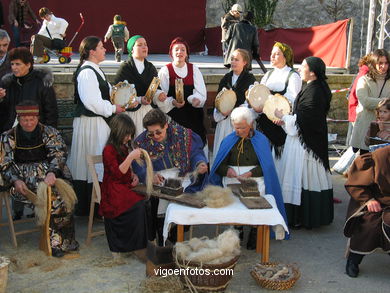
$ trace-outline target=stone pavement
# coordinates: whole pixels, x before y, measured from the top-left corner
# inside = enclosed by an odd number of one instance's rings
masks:
[[[81,244],[80,259],[64,260],[46,257],[37,250],[38,234],[29,234],[18,237],[19,249],[14,249],[11,245],[7,229],[3,227],[0,231],[0,255],[10,256],[19,261],[19,265],[11,265],[7,292],[36,293],[55,292],[59,293],[72,292],[89,293],[140,292],[137,288],[141,280],[145,279],[145,265],[132,257],[124,259],[124,263],[120,265],[112,263],[105,236],[94,238],[90,247],[86,247],[84,243],[86,235],[87,219],[83,218],[76,218],[77,238]],[[358,293],[380,293],[389,292],[390,282],[390,258],[387,254],[377,253],[366,257],[360,267],[361,271],[360,276],[355,279],[350,278],[344,273],[345,267],[344,255],[346,244],[346,238],[341,234],[348,202],[348,196],[343,186],[346,179],[342,176],[335,173],[332,176],[335,197],[340,198],[343,203],[335,205],[335,218],[333,224],[318,229],[308,230],[304,229],[291,231],[291,239],[287,241],[271,241],[270,254],[270,260],[274,262],[293,263],[299,267],[302,276],[290,291],[302,293],[310,292],[323,293],[327,292],[347,293],[351,292]],[[264,290],[259,288],[249,273],[250,267],[260,261],[260,256],[253,251],[247,251],[243,243],[242,254],[234,272],[234,277],[226,292],[258,292]],[[194,236],[207,236],[214,237],[215,230],[211,227],[202,226],[194,228]]]

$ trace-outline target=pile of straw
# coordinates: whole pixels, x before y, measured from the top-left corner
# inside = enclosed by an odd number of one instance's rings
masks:
[[[207,205],[207,207],[214,208],[221,208],[230,205],[234,200],[232,194],[232,192],[230,188],[224,188],[217,186],[211,185],[207,185],[202,191],[198,192],[197,192],[195,196],[197,197]]]

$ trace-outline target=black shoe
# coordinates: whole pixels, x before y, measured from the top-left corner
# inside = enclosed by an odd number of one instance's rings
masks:
[[[257,229],[255,228],[251,228],[250,231],[247,244],[247,248],[248,250],[252,250],[256,249],[257,235]]]
[[[63,257],[65,254],[61,249],[57,248],[52,248],[52,256],[55,257]]]
[[[16,221],[21,219],[23,215],[23,214],[16,213],[15,215],[14,213],[13,220],[14,221]]]
[[[359,272],[359,265],[353,262],[352,260],[348,259],[347,261],[346,268],[346,272],[349,277],[356,278],[358,276]]]

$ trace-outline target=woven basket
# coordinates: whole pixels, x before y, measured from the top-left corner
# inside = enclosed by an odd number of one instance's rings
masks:
[[[199,275],[201,274],[195,275],[197,274],[180,275],[180,279],[184,285],[190,288],[190,290],[195,289],[199,292],[223,292],[227,287],[233,276],[233,274],[221,275],[214,275],[212,272],[215,270],[228,269],[234,269],[235,266],[239,258],[239,255],[229,261],[225,263],[212,265],[213,264],[203,264],[195,262],[188,262],[177,259],[175,255],[175,249],[173,253],[176,263],[176,267],[179,269],[189,270],[202,269],[205,271],[207,270],[211,272],[208,276],[207,274]]]
[[[295,266],[287,264],[288,265],[283,265],[291,269],[293,275],[290,279],[286,280],[270,280],[270,279],[263,276],[262,276],[256,272],[255,268],[259,266],[263,268],[267,268],[274,267],[282,264],[270,263],[265,263],[263,264],[258,264],[254,266],[254,268],[250,271],[251,275],[261,287],[273,290],[285,290],[289,289],[294,286],[295,282],[299,279],[300,275],[299,271]]]

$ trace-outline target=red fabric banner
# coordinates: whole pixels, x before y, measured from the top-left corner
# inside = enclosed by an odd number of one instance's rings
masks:
[[[188,43],[192,52],[197,52],[204,51],[204,28],[206,24],[206,0],[196,0],[142,1],[115,0],[107,1],[85,0],[69,0],[65,1],[53,0],[44,0],[38,1],[28,0],[37,17],[39,8],[46,7],[53,11],[54,15],[65,19],[69,22],[69,26],[67,30],[67,37],[68,41],[72,38],[80,24],[79,12],[83,13],[85,20],[85,24],[72,45],[75,51],[77,51],[80,43],[83,38],[90,35],[95,35],[103,38],[109,26],[113,21],[114,14],[120,14],[123,20],[127,22],[127,26],[130,32],[130,36],[138,34],[143,35],[147,40],[149,47],[149,53],[160,53],[167,54],[169,49],[169,44],[175,37],[180,36],[184,38]],[[2,0],[3,5],[6,28],[12,39],[12,33],[8,21],[8,7],[10,0]],[[113,51],[111,40],[104,45],[109,51]]]
[[[316,56],[322,58],[327,66],[334,67],[345,67],[347,40],[347,29],[348,19],[334,23],[306,28],[288,29],[275,29],[267,31],[259,30],[260,50],[260,55],[262,60],[269,61],[272,48],[275,41],[286,43],[292,47],[295,55],[295,63],[300,63],[305,58],[309,56]],[[205,28],[206,44],[209,51],[209,55],[222,55],[221,42],[221,30],[219,27]]]

